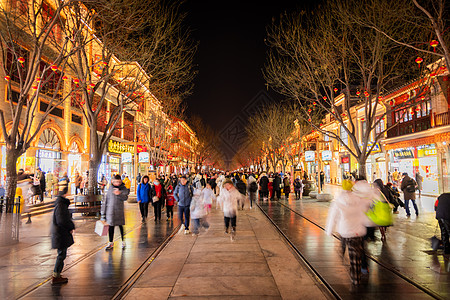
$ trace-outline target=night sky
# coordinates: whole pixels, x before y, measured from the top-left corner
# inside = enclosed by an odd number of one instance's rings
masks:
[[[300,1],[276,0],[271,2],[236,0],[221,1],[187,0],[183,7],[189,14],[187,24],[193,29],[193,37],[200,42],[196,60],[199,72],[195,84],[194,94],[187,99],[188,109],[188,116],[194,114],[200,115],[206,123],[219,131],[260,91],[266,88],[262,73],[265,60],[266,47],[264,41],[267,25],[271,23],[272,17],[278,17],[283,11],[291,11],[310,7],[313,1]],[[278,95],[271,93],[275,98]]]

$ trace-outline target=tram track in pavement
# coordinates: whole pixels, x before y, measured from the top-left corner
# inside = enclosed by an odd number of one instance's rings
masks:
[[[256,203],[258,207],[292,248],[294,252],[298,254],[298,255],[308,268],[308,270],[325,289],[336,299],[343,299],[336,290],[331,283],[327,281],[327,280],[308,259],[288,236],[269,215],[257,201]],[[432,298],[441,300],[447,299],[413,279],[406,276],[397,270],[395,268],[384,263],[380,260],[372,255],[366,253],[367,257],[383,269],[388,271],[400,278],[407,283],[413,286]],[[296,215],[302,218],[316,227],[325,232],[325,228],[301,213],[279,201],[271,201],[287,209]],[[334,239],[341,240],[338,236],[333,234]]]
[[[124,296],[153,261],[156,257],[165,247],[175,235],[178,231],[182,224],[178,224],[173,230],[169,236],[153,251],[150,254],[144,261],[135,271],[120,287],[112,299],[120,299]],[[84,254],[77,259],[73,263],[68,264],[64,267],[63,272],[66,272],[71,269],[75,267],[87,259],[91,257],[101,251],[107,246],[108,242],[106,242],[101,245]],[[16,299],[23,299],[25,298],[38,289],[52,280],[52,276],[50,276],[45,279],[39,282],[28,288],[17,296]],[[130,228],[124,232],[124,236],[136,230],[142,226],[142,222]],[[116,242],[120,240],[120,235],[113,240]],[[154,217],[152,217],[147,220],[154,220]]]

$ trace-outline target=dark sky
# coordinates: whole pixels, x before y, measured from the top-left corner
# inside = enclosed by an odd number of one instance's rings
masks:
[[[219,1],[189,0],[182,6],[189,14],[187,24],[192,28],[194,38],[200,42],[197,54],[198,74],[193,95],[187,99],[188,109],[188,115],[195,114],[199,115],[216,130],[220,131],[260,90],[265,89],[265,83],[261,71],[264,65],[266,49],[264,42],[266,27],[271,21],[273,17],[278,17],[283,11],[292,11],[297,8],[303,9],[315,1],[308,0],[299,0],[295,1],[281,0],[275,0],[268,3],[264,1],[254,1],[238,0]]]

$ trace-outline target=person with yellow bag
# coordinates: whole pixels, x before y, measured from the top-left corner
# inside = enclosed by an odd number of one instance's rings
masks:
[[[376,224],[379,225],[381,236],[382,241],[386,241],[386,233],[387,227],[393,224],[392,208],[391,201],[392,203],[391,195],[388,189],[384,185],[382,179],[376,179],[374,182],[374,187],[380,191],[379,197],[374,199],[374,201],[371,207],[367,213],[368,217]]]

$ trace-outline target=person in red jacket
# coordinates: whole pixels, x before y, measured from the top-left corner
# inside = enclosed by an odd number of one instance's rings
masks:
[[[174,190],[171,184],[167,187],[166,202],[166,207],[167,217],[167,221],[172,220],[173,220],[173,208],[175,201],[175,199],[173,193]]]

